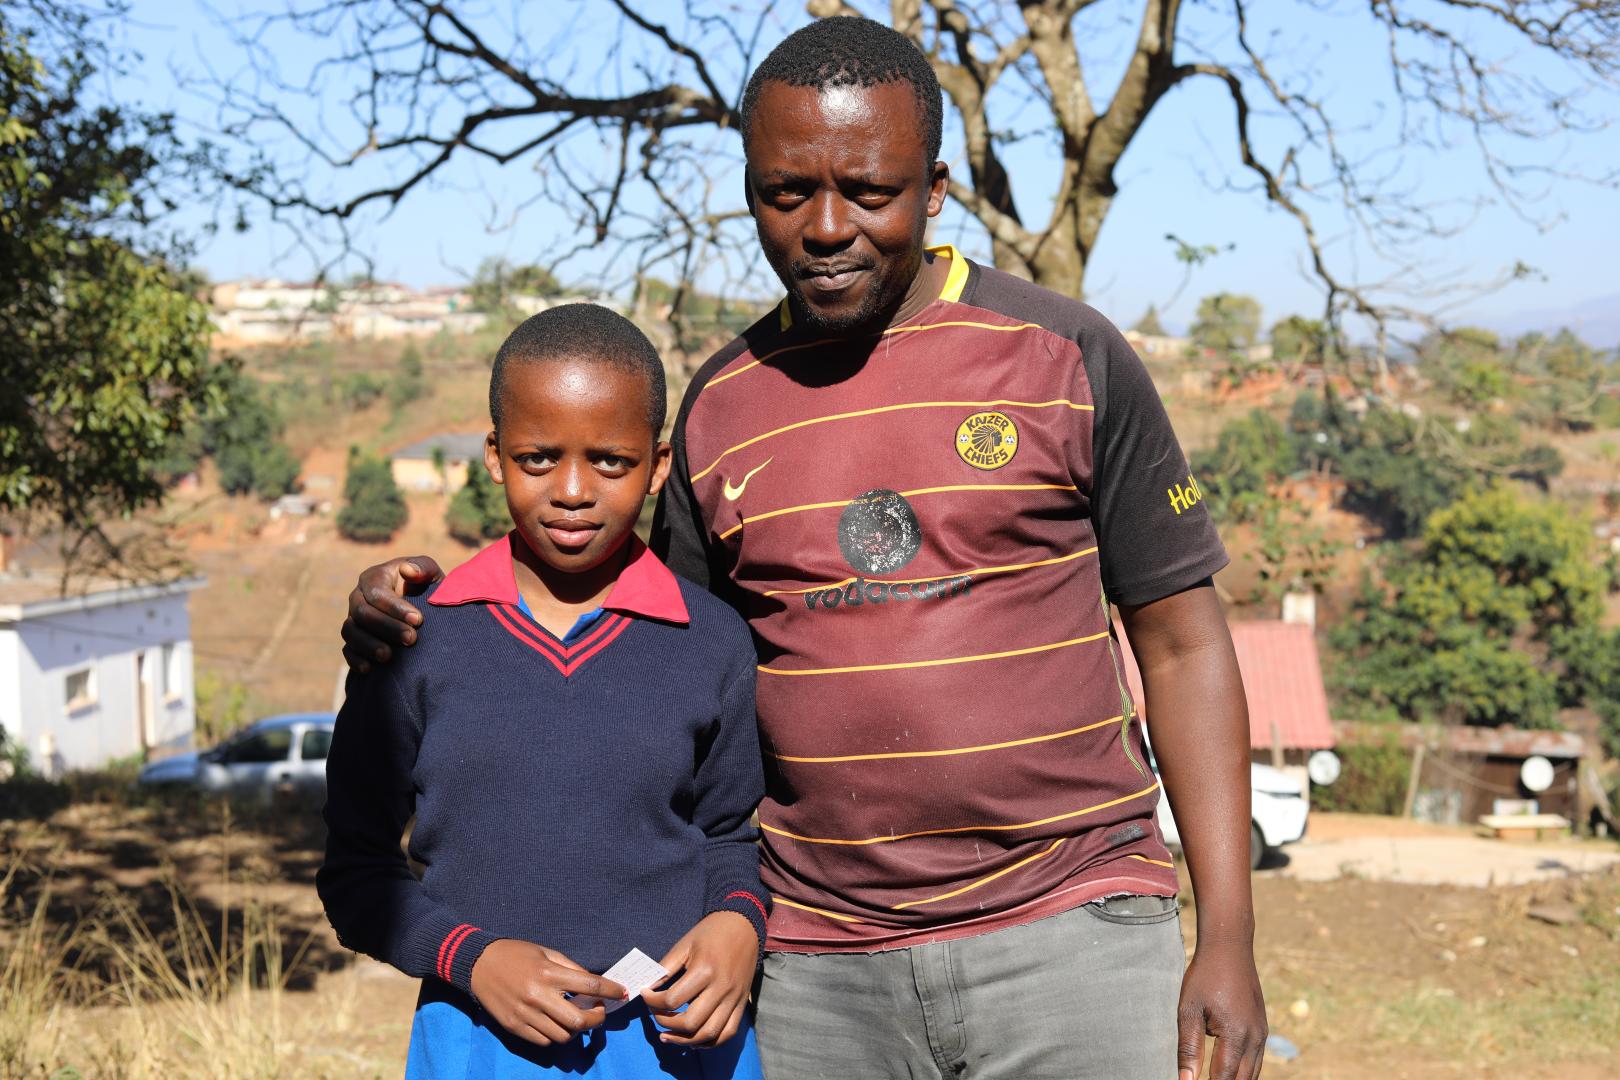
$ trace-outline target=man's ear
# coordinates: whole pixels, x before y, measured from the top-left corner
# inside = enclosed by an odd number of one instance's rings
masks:
[[[949,175],[949,167],[945,161],[937,161],[933,163],[927,209],[927,216],[935,217],[942,211],[948,191]]]
[[[484,449],[484,464],[494,483],[501,486],[504,482],[497,432],[493,430],[486,434]]]

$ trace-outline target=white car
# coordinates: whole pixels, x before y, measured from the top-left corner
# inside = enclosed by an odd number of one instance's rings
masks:
[[[1305,836],[1309,805],[1299,781],[1274,767],[1251,763],[1251,868],[1258,868],[1268,853]],[[1179,832],[1162,789],[1156,818],[1166,843],[1180,847]],[[1154,770],[1157,776],[1158,767],[1155,761]]]
[[[296,713],[266,718],[239,732],[210,750],[181,754],[150,763],[141,770],[136,783],[151,788],[188,787],[268,807],[287,800],[319,808],[325,800],[325,761],[333,734],[336,716],[331,713]]]

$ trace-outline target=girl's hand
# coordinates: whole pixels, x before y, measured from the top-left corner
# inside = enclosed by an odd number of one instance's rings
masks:
[[[733,1038],[742,1023],[758,957],[759,941],[750,919],[734,912],[722,911],[705,917],[677,943],[659,963],[676,975],[666,989],[642,993],[653,1016],[666,1031],[659,1037],[667,1044],[691,1047],[712,1047]],[[676,1011],[686,1004],[685,1012]]]
[[[471,990],[482,1007],[507,1032],[541,1046],[566,1043],[580,1033],[604,1023],[605,1011],[601,1004],[584,1010],[564,997],[564,993],[620,1001],[628,995],[622,986],[587,971],[557,951],[516,939],[499,939],[486,947],[471,972]]]

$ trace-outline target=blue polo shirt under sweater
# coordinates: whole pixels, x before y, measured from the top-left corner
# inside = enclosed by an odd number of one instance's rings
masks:
[[[554,948],[589,970],[602,972],[634,946],[657,959],[706,914],[727,909],[748,917],[762,940],[768,899],[759,882],[752,811],[764,792],[754,706],[755,655],[747,626],[725,603],[674,576],[633,536],[626,567],[595,617],[559,641],[522,612],[512,569],[513,534],[476,555],[427,594],[419,642],[367,677],[352,676],[328,760],[327,853],[316,884],[340,941],[424,980],[408,1070],[412,1076],[514,1075],[735,1077],[753,1074],[751,1032],[714,1051],[683,1052],[662,1046],[640,1002],[615,1012],[608,1025],[562,1047],[543,1049],[504,1035],[470,996],[471,969],[489,942],[508,936]],[[426,869],[418,882],[398,842],[414,809],[410,855]]]

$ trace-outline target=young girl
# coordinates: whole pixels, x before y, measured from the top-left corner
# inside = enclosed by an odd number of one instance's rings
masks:
[[[499,349],[492,372],[486,466],[504,490],[515,529],[454,571],[428,595],[423,618],[435,628],[389,666],[352,679],[328,760],[327,853],[316,884],[340,941],[422,979],[406,1077],[754,1078],[759,1073],[746,1004],[767,916],[750,816],[764,789],[754,710],[754,652],[745,623],[722,602],[673,576],[631,532],[646,498],[660,489],[670,468],[670,447],[658,440],[666,407],[663,372],[654,348],[631,323],[604,308],[578,303],[548,310],[524,322]],[[597,975],[637,948],[673,972],[663,987],[608,1013],[602,1003],[625,1000],[626,988]],[[426,869],[418,882],[399,843],[414,812],[409,854]]]

